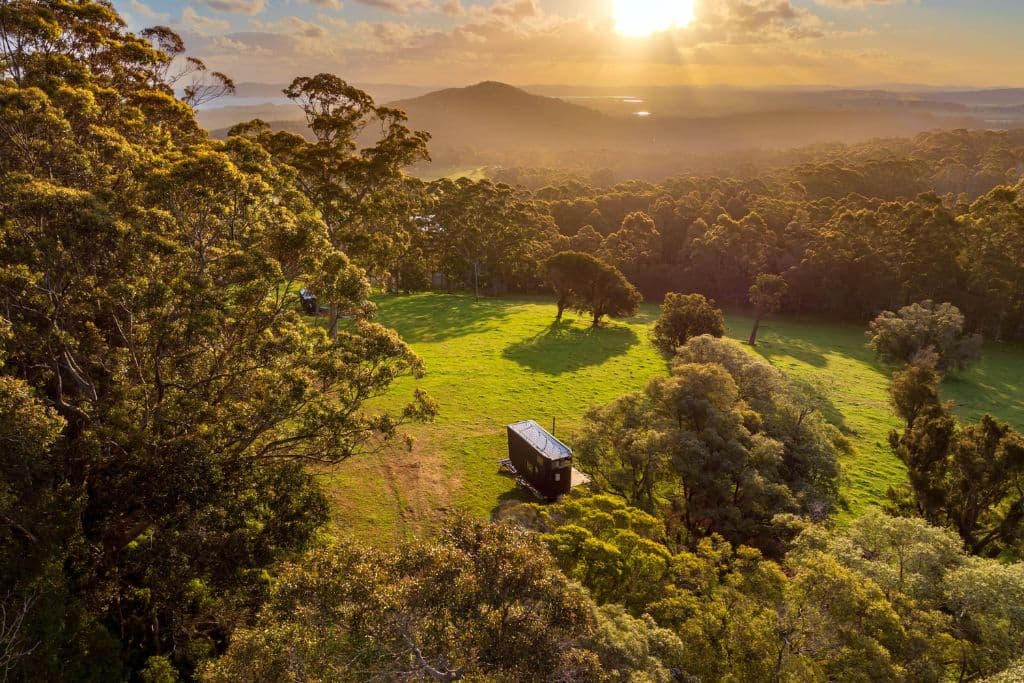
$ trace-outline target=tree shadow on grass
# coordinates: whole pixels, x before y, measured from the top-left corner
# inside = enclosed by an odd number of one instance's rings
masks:
[[[784,365],[779,363],[779,359],[793,359],[818,369],[825,369],[828,364],[826,348],[813,342],[792,337],[782,337],[776,333],[762,336],[755,348],[758,353],[775,367],[780,368],[785,372]],[[798,377],[791,373],[787,373],[791,384],[803,398],[803,402],[809,403],[817,408],[828,422],[835,426],[846,436],[857,436],[856,431],[850,428],[843,413],[830,397],[841,390],[829,377],[815,373],[812,379]]]
[[[610,359],[624,354],[640,340],[632,328],[617,325],[595,328],[585,328],[574,326],[571,320],[552,325],[536,335],[511,345],[504,350],[504,357],[530,369],[550,375],[558,375],[602,364]]]
[[[1024,393],[1020,392],[1024,375],[1016,357],[997,352],[990,353],[986,347],[986,354],[981,363],[968,369],[950,373],[944,378],[942,386],[943,397],[953,400],[961,417],[973,421],[980,419],[986,413],[1008,422],[1018,429],[1024,429]]]
[[[395,329],[405,341],[412,343],[437,342],[481,332],[508,318],[510,313],[508,302],[494,299],[475,300],[472,296],[460,295],[425,294],[404,296],[390,296],[380,299],[380,322]]]
[[[760,354],[773,363],[779,357],[789,357],[816,368],[825,368],[828,363],[824,348],[811,342],[790,337],[781,337],[777,334],[762,334],[758,341],[756,349]]]

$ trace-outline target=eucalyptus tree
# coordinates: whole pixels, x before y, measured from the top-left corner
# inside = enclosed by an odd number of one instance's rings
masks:
[[[782,276],[771,274],[759,274],[749,291],[749,300],[755,311],[755,322],[748,341],[749,346],[755,346],[760,326],[765,316],[781,310],[782,301],[788,290],[788,285]]]
[[[550,255],[559,237],[553,221],[522,191],[500,183],[459,178],[436,181],[429,186],[431,223],[428,232],[428,248],[435,264],[451,285],[472,289],[478,297],[482,287],[501,292],[510,289],[521,291],[533,289],[540,280],[539,264]]]
[[[371,96],[333,74],[296,77],[283,93],[301,108],[313,140],[288,132],[273,132],[264,122],[256,121],[233,128],[231,133],[252,137],[268,150],[276,161],[294,169],[294,183],[310,200],[325,225],[329,246],[345,253],[373,278],[394,278],[397,267],[389,255],[412,246],[416,215],[421,212],[422,196],[416,192],[422,187],[409,180],[403,170],[416,162],[429,159],[427,148],[429,133],[409,130],[404,112],[376,104]],[[337,334],[343,301],[335,301],[327,292],[319,291],[319,295],[331,305],[331,334]]]
[[[936,368],[942,372],[964,368],[981,358],[982,338],[965,330],[965,317],[957,307],[949,303],[924,302],[907,305],[897,311],[884,311],[871,322],[867,333],[869,340],[868,344],[878,357],[895,364],[905,364],[913,362],[922,355],[931,355],[934,359]]]
[[[564,310],[569,307],[592,316],[592,327],[599,327],[604,317],[624,317],[636,314],[643,299],[639,292],[617,268],[590,255],[577,252],[561,252],[547,260],[544,265],[548,278],[558,298],[558,312],[556,321],[560,321]]]
[[[714,337],[722,337],[725,333],[725,321],[721,310],[716,307],[715,302],[699,294],[683,294],[668,292],[661,307],[661,314],[652,331],[652,340],[657,347],[667,353],[672,353],[691,338],[703,335],[710,335]]]
[[[39,642],[29,667],[14,676],[31,680],[73,678],[92,670],[98,677],[119,678],[122,664],[135,671],[168,663],[186,673],[217,649],[235,624],[260,603],[268,566],[303,549],[327,517],[327,502],[308,465],[334,463],[392,440],[407,420],[430,418],[435,405],[421,393],[397,413],[368,409],[366,401],[384,392],[398,376],[423,373],[423,364],[394,332],[374,323],[366,272],[335,246],[324,213],[299,185],[302,175],[247,136],[213,142],[196,126],[191,105],[175,98],[165,74],[171,55],[158,47],[179,44],[173,35],[134,37],[107,3],[81,2],[8,2],[0,5],[0,217],[0,311],[11,333],[3,340],[1,424],[36,424],[31,468],[19,470],[15,493],[1,493],[0,553],[26,561],[17,584],[44,592],[33,603],[53,618],[26,617],[26,642]],[[350,317],[333,338],[297,314],[294,297],[300,282],[313,286]],[[398,169],[406,157],[398,133],[372,155],[365,163]],[[25,460],[18,450],[5,450],[5,457]]]

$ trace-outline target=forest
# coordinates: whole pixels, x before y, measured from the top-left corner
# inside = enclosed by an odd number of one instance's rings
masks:
[[[111,4],[98,0],[0,0],[0,672],[4,681],[686,681],[1016,681],[1024,661],[1024,434],[993,416],[962,420],[942,394],[942,382],[997,345],[1024,342],[1024,132],[942,131],[903,140],[804,148],[732,174],[625,181],[538,168],[501,169],[490,179],[417,180],[408,170],[429,157],[430,135],[335,74],[298,75],[283,94],[302,111],[310,134],[299,136],[254,119],[215,140],[196,123],[196,106],[234,91],[234,81],[189,55],[181,36],[163,25],[132,34]],[[451,509],[431,532],[377,545],[345,534],[323,472],[337,465],[414,449],[410,431],[443,415],[446,400],[417,387],[396,398],[395,389],[446,367],[428,364],[377,314],[382,295],[400,298],[428,290],[485,297],[534,296],[556,320],[578,312],[596,334],[611,332],[646,300],[662,306],[652,336],[660,367],[639,389],[590,406],[571,445],[591,484],[552,504],[495,500],[491,517]],[[886,409],[897,425],[884,445],[907,475],[866,513],[841,518],[843,459],[851,445],[817,392],[756,354],[757,325],[746,346],[725,338],[722,308],[752,310],[757,322],[789,315],[858,325],[889,374]],[[324,310],[306,316],[297,294],[314,291]]]

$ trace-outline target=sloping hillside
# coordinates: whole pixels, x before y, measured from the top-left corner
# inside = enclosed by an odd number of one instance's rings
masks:
[[[603,137],[621,135],[623,131],[619,122],[591,109],[553,98],[531,94],[511,86],[495,82],[484,82],[470,87],[446,89],[411,99],[395,101],[389,105],[406,112],[413,127],[431,132],[439,144],[502,150],[539,146],[564,148],[582,145],[589,146]]]

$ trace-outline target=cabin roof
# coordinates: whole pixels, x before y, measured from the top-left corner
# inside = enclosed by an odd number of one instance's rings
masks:
[[[536,421],[528,420],[508,425],[509,431],[515,433],[525,440],[532,448],[545,457],[551,460],[560,460],[572,457],[572,451],[564,444],[544,429]]]

